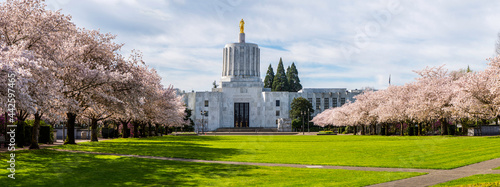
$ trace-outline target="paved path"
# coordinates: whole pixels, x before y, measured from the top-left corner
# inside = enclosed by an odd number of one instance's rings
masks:
[[[106,155],[112,155],[129,157],[153,159],[189,162],[210,163],[244,165],[265,166],[278,166],[283,167],[306,168],[329,169],[342,169],[351,170],[374,171],[405,172],[423,172],[428,174],[424,175],[400,180],[384,183],[373,185],[371,186],[402,186],[406,187],[419,186],[429,186],[477,174],[500,174],[500,170],[491,170],[494,168],[500,167],[500,158],[495,159],[482,162],[454,169],[450,170],[423,169],[401,168],[390,168],[368,167],[333,166],[312,165],[290,164],[262,163],[241,162],[225,161],[200,160],[196,159],[173,158],[153,156],[147,156],[123,154],[105,153],[96,152],[78,151],[58,149],[53,149],[53,150],[66,152],[91,154]]]
[[[500,158],[490,160],[458,168],[449,170],[442,170],[429,172],[429,174],[410,178],[389,182],[380,184],[372,185],[373,187],[392,186],[397,186],[414,187],[435,185],[441,183],[473,175],[480,174],[500,174],[500,170],[491,170],[495,168],[500,167]]]

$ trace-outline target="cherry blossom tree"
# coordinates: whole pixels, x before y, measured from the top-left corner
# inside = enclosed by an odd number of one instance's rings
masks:
[[[414,116],[414,119],[420,122],[425,122],[440,121],[441,125],[441,134],[443,135],[448,134],[448,120],[451,119],[451,99],[455,96],[453,80],[448,74],[443,65],[439,67],[428,67],[420,71],[414,71],[421,76],[415,84],[415,93],[412,100],[410,100],[410,105],[409,112],[411,116]]]

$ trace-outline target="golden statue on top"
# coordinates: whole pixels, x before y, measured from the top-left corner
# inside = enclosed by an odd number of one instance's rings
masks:
[[[244,25],[245,23],[243,19],[242,18],[239,25],[240,29],[240,33],[244,33]]]

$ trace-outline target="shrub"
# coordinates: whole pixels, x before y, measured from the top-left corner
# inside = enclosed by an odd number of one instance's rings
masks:
[[[50,125],[46,124],[42,119],[40,122],[39,133],[38,142],[41,143],[46,143],[44,144],[50,143],[54,141],[53,132],[52,134],[53,129]],[[33,129],[34,120],[27,120],[24,124],[24,129],[22,132],[19,125],[16,131],[16,138],[18,133],[23,132],[23,135],[22,142],[19,142],[27,146],[31,144],[31,141]],[[18,141],[18,139],[15,140]]]
[[[102,137],[104,138],[108,138],[111,136],[109,135],[113,133],[112,129],[113,130],[114,129],[104,128],[103,128],[101,129]]]
[[[319,131],[318,135],[319,134],[334,134],[334,132],[332,131]]]
[[[44,126],[40,126],[39,133],[39,137],[38,142],[40,143],[44,143],[46,144],[50,142],[53,142],[53,135],[51,126],[45,125]]]

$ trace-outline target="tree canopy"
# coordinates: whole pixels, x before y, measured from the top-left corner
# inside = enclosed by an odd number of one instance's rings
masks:
[[[311,116],[311,114],[315,112],[314,111],[312,104],[306,99],[302,97],[296,97],[298,98],[294,98],[291,104],[290,117],[293,119],[297,119],[301,118],[301,113],[302,111],[309,112],[308,115],[309,115],[309,119],[312,119]],[[306,117],[307,119],[307,114]]]
[[[396,126],[402,136],[404,129],[414,125],[418,126],[418,135],[424,128],[433,133],[450,134],[448,125],[460,122],[464,130],[471,120],[477,124],[487,124],[491,122],[497,122],[500,117],[500,85],[498,79],[500,72],[500,57],[491,58],[487,70],[473,72],[469,69],[450,73],[443,66],[437,67],[428,67],[419,71],[415,71],[420,77],[413,82],[401,86],[391,85],[386,89],[377,91],[367,90],[362,94],[355,96],[356,101],[337,108],[328,109],[316,116],[312,121],[316,124],[322,126],[330,125],[339,126],[373,126],[377,124]],[[436,126],[441,126],[440,130],[436,131]]]
[[[302,84],[301,86],[300,80],[298,75],[298,71],[294,63],[293,62],[289,68],[288,67],[286,73],[289,87],[289,91],[292,92],[296,92],[302,89]]]
[[[275,76],[274,71],[271,64],[270,64],[266,73],[266,75],[264,81],[264,88],[273,88],[272,85],[273,85],[273,81]]]
[[[272,87],[272,91],[288,91],[289,89],[288,81],[286,75],[282,60],[282,58],[280,58],[280,60],[278,64],[276,75],[274,77]]]
[[[171,86],[165,88],[161,83],[161,78],[154,69],[150,68],[143,62],[141,53],[133,50],[128,58],[118,53],[123,45],[113,42],[116,36],[108,33],[77,27],[71,20],[71,16],[62,14],[58,11],[47,10],[43,1],[37,0],[32,1],[13,0],[0,3],[0,24],[2,28],[0,32],[0,75],[4,77],[11,77],[16,84],[10,87],[7,81],[0,82],[0,112],[16,113],[16,119],[22,124],[25,119],[32,115],[35,119],[32,143],[30,148],[37,149],[37,132],[41,118],[50,122],[60,122],[65,119],[68,130],[68,138],[66,143],[75,144],[74,133],[75,121],[84,119],[92,121],[92,140],[97,142],[97,123],[103,120],[111,118],[128,123],[132,120],[145,123],[153,123],[159,125],[182,125],[185,113],[181,98]],[[16,111],[6,111],[8,92],[9,88],[15,91],[16,103]]]

